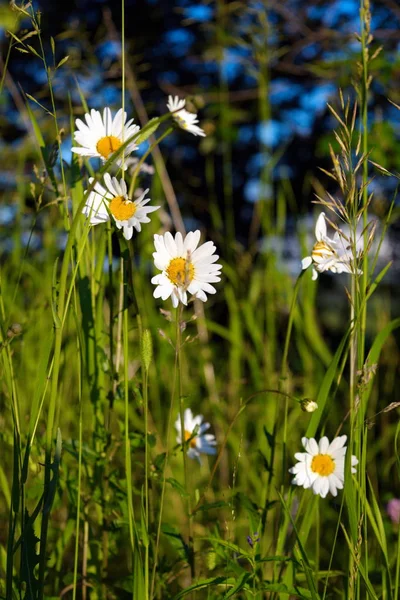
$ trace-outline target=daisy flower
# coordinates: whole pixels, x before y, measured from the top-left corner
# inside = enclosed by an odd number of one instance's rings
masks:
[[[202,414],[194,417],[190,407],[184,411],[184,442],[190,440],[188,446],[187,455],[191,458],[196,458],[201,464],[201,459],[200,454],[216,455],[216,439],[214,435],[205,433],[210,427],[210,423],[204,423]],[[176,440],[178,444],[182,444],[182,432],[180,416],[179,414],[175,422],[175,427],[177,432],[177,436]]]
[[[306,451],[302,453],[296,453],[295,457],[299,462],[288,471],[296,476],[292,480],[292,484],[302,486],[306,489],[311,487],[314,494],[318,494],[324,499],[330,490],[333,496],[337,496],[337,489],[343,489],[344,481],[345,456],[347,448],[345,444],[348,436],[344,435],[336,438],[330,443],[327,437],[322,437],[318,445],[314,438],[302,437],[302,444]],[[355,474],[356,470],[354,467],[358,464],[358,459],[353,455],[351,459],[351,472]]]
[[[168,95],[167,109],[172,113],[173,118],[179,127],[191,133],[196,136],[201,136],[203,137],[207,134],[197,125],[198,121],[197,114],[190,112],[184,108],[186,104],[186,99],[181,99],[177,96],[173,97]]]
[[[127,141],[135,135],[141,128],[137,125],[133,125],[133,118],[127,122],[127,113],[121,109],[117,113],[113,119],[110,108],[106,107],[103,112],[103,117],[100,112],[94,109],[85,114],[85,123],[80,119],[76,119],[76,126],[78,130],[74,135],[74,139],[81,146],[77,147],[72,147],[72,152],[87,157],[96,157],[105,162]],[[123,159],[139,147],[132,140],[124,149],[123,154],[119,156],[117,163],[120,167],[124,161]]]
[[[160,206],[145,206],[151,200],[145,197],[148,191],[148,189],[137,199],[133,201],[128,198],[126,182],[122,179],[120,180],[105,173],[104,177],[105,189],[98,181],[88,196],[85,206],[82,213],[90,219],[90,224],[95,225],[108,221],[112,215],[118,229],[123,229],[123,236],[128,240],[132,238],[134,227],[139,233],[141,230],[141,224],[150,222],[148,214],[157,210]],[[93,178],[89,178],[89,183],[93,183]]]
[[[200,230],[188,233],[184,239],[179,231],[174,237],[168,232],[163,235],[154,235],[154,242],[156,250],[153,254],[155,267],[163,272],[153,277],[151,282],[157,286],[153,294],[156,299],[161,297],[163,301],[171,296],[173,305],[176,309],[180,301],[186,306],[188,292],[204,302],[207,300],[206,292],[210,294],[216,293],[216,289],[210,283],[220,282],[220,272],[222,265],[214,264],[220,257],[214,253],[216,248],[210,240],[197,248],[200,240]]]
[[[360,274],[363,272],[359,269],[354,270],[353,266],[354,258],[352,254],[344,247],[343,241],[337,231],[332,239],[327,236],[327,230],[325,218],[325,213],[322,212],[317,219],[315,230],[316,242],[312,250],[311,255],[302,259],[302,270],[306,269],[313,264],[313,269],[312,280],[317,279],[318,274],[328,270],[334,273],[355,273]]]

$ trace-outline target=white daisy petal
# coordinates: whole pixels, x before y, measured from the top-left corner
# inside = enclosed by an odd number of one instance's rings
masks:
[[[301,262],[302,262],[302,270],[304,270],[308,268],[312,263],[312,257],[310,256],[306,256],[308,257],[303,258]]]
[[[329,446],[329,441],[327,437],[325,436],[323,437],[322,437],[319,443],[319,452],[322,454],[326,454]]]
[[[325,214],[323,211],[319,216],[316,223],[315,232],[315,236],[318,242],[319,241],[323,241],[327,234],[327,230],[325,218]]]

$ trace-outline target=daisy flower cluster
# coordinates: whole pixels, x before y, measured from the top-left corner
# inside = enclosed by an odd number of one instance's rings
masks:
[[[134,231],[141,232],[142,225],[150,222],[149,215],[161,207],[149,205],[148,189],[136,193],[134,198],[130,196],[125,178],[125,171],[129,173],[128,168],[133,168],[137,172],[152,173],[151,167],[144,169],[141,161],[130,155],[139,149],[140,127],[120,108],[113,118],[110,108],[106,107],[102,113],[92,108],[82,119],[76,119],[75,141],[78,145],[73,147],[72,152],[84,158],[96,158],[111,168],[116,167],[122,171],[122,177],[113,176],[108,172],[104,173],[102,182],[90,176],[83,213],[93,227],[111,220],[127,241],[132,238]],[[180,304],[187,305],[189,295],[205,303],[208,294],[216,294],[213,284],[220,281],[221,264],[217,264],[216,246],[210,241],[200,244],[201,232],[197,230],[188,233],[185,237],[179,232],[174,236],[169,232],[154,235],[155,251],[153,255],[155,267],[161,272],[151,279],[156,286],[152,295],[165,301],[171,297],[173,308]],[[184,431],[182,432],[179,416],[175,424],[177,431],[177,443],[188,443],[187,455],[201,462],[200,455],[204,453],[211,455],[216,454],[216,438],[208,432],[211,424],[203,422],[203,415],[194,416],[189,407],[184,414]],[[169,96],[167,106],[171,118],[178,127],[195,136],[205,137],[205,132],[199,127],[197,115],[186,109],[186,99]]]
[[[113,117],[110,107],[105,107],[102,113],[92,108],[82,119],[76,119],[74,139],[78,145],[72,147],[72,152],[84,158],[96,158],[112,167],[117,166],[122,172],[122,178],[111,177],[109,173],[104,173],[103,184],[93,178],[89,178],[90,191],[86,191],[87,197],[83,212],[92,226],[112,220],[128,241],[132,238],[133,230],[141,232],[141,225],[150,222],[148,215],[160,206],[145,206],[150,202],[150,198],[146,198],[147,190],[143,193],[136,192],[133,198],[129,196],[124,174],[130,165],[137,165],[137,171],[146,171],[141,163],[130,155],[139,148],[138,142],[141,130],[132,118],[128,120],[127,114],[121,107]],[[179,127],[196,136],[205,136],[204,131],[197,125],[198,121],[197,115],[185,109],[186,99],[169,96],[167,106],[173,120]]]

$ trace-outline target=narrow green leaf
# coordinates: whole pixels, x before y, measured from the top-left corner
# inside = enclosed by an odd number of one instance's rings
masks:
[[[176,595],[173,600],[179,600],[192,592],[197,590],[219,585],[222,584],[227,583],[227,578],[220,576],[215,577],[202,580],[190,586]]]
[[[152,118],[146,125],[138,135],[136,139],[134,140],[137,145],[139,145],[145,141],[158,129],[160,122],[159,118]]]
[[[339,345],[327,370],[320,388],[316,401],[318,405],[318,409],[312,414],[306,433],[306,437],[309,438],[315,436],[318,427],[326,404],[328,399],[333,382],[338,373],[340,361],[346,349],[350,332],[350,328],[349,326]]]

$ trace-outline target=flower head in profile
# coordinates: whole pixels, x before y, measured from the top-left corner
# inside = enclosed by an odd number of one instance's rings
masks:
[[[113,119],[110,108],[106,107],[103,111],[103,115],[98,111],[94,109],[85,114],[85,123],[80,119],[76,119],[76,124],[77,130],[74,135],[74,139],[81,146],[72,148],[72,152],[85,157],[96,157],[105,162],[126,142],[136,134],[140,129],[138,125],[133,125],[133,118],[127,122],[127,113],[120,108]],[[126,167],[123,160],[133,151],[138,147],[133,140],[124,149],[117,161],[117,165]]]
[[[84,208],[82,213],[90,219],[90,224],[95,225],[108,221],[112,215],[118,229],[123,229],[123,236],[128,240],[132,238],[134,227],[139,233],[141,230],[141,224],[150,222],[148,214],[158,209],[158,206],[146,206],[151,199],[145,197],[149,190],[147,189],[140,197],[133,201],[128,197],[126,184],[123,179],[119,180],[105,172],[104,178],[105,188],[98,181],[95,185],[93,189],[89,194]],[[93,183],[93,178],[89,178],[89,183]]]
[[[196,136],[201,136],[203,137],[207,134],[197,125],[198,121],[197,114],[190,112],[184,108],[186,104],[186,99],[181,99],[177,96],[174,97],[170,96],[168,97],[167,108],[172,114],[173,118],[179,127],[191,133]]]
[[[217,291],[210,283],[220,282],[220,275],[221,265],[215,264],[219,257],[214,253],[216,249],[215,245],[210,241],[198,246],[200,239],[200,230],[188,233],[184,239],[179,231],[174,237],[168,232],[163,235],[154,235],[154,242],[156,250],[153,254],[155,267],[163,272],[151,278],[152,283],[157,285],[153,294],[155,298],[167,299],[171,296],[174,308],[178,306],[179,301],[186,305],[188,292],[204,302],[208,299],[206,293],[213,294]]]
[[[210,428],[210,424],[203,421],[203,416],[201,415],[194,417],[190,407],[184,411],[184,441],[188,443],[187,455],[191,458],[196,458],[201,464],[201,454],[216,455],[216,437],[212,434],[205,433]],[[182,444],[182,431],[180,415],[179,414],[174,424],[178,435],[176,439],[178,444]]]
[[[343,489],[344,481],[345,457],[347,448],[345,444],[348,436],[344,435],[336,438],[330,443],[327,437],[322,437],[318,444],[314,438],[302,437],[302,444],[306,451],[302,453],[296,453],[295,457],[299,462],[288,471],[296,476],[292,480],[292,484],[302,486],[306,489],[311,488],[314,494],[318,494],[324,499],[329,492],[336,497],[338,489]],[[358,464],[358,459],[353,455],[351,459],[351,472],[355,474],[356,470],[354,467]]]
[[[327,228],[325,219],[325,215],[322,211],[317,220],[315,230],[316,242],[313,247],[311,255],[302,259],[302,270],[306,269],[313,264],[313,271],[312,280],[317,279],[318,274],[328,270],[334,273],[355,273],[360,274],[363,272],[359,269],[354,269],[354,258],[352,254],[345,246],[342,238],[337,231],[332,239],[327,236]]]

